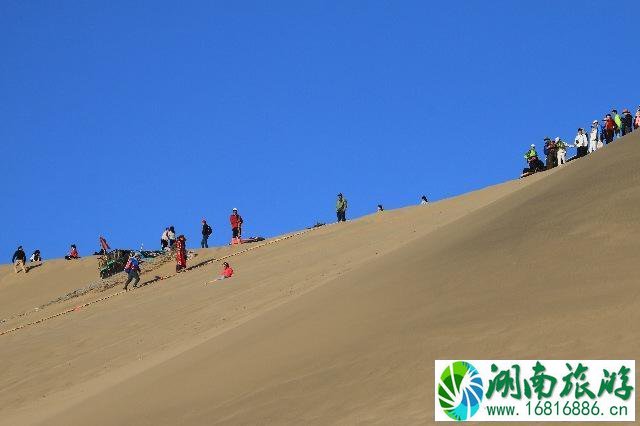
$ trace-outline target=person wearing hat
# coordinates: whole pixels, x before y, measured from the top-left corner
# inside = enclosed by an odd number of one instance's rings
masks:
[[[21,270],[25,273],[29,272],[25,265],[26,261],[26,255],[22,247],[20,245],[14,253],[12,258],[12,262],[14,265],[14,270],[16,274]]]
[[[546,156],[546,169],[550,169],[557,166],[557,153],[558,149],[554,142],[549,137],[545,137],[544,142],[545,140],[544,149],[544,153]]]
[[[624,108],[622,118],[622,134],[623,136],[632,132],[633,130],[633,121],[634,121],[629,110]]]
[[[600,139],[599,124],[598,120],[594,120],[592,123],[591,129],[589,137],[589,143],[588,152],[591,153],[595,151],[599,148],[598,144],[602,145],[601,144]]]
[[[233,207],[230,217],[230,222],[232,230],[232,244],[237,244],[241,243],[241,238],[243,219],[238,213],[238,209]]]
[[[340,222],[345,222],[346,220],[346,211],[348,207],[348,204],[346,198],[344,198],[342,193],[339,193],[337,197],[338,197],[336,203],[336,209],[337,221]]]
[[[570,147],[563,141],[562,141],[560,137],[556,137],[554,142],[557,148],[557,162],[558,166],[560,166],[564,164],[566,164],[566,155],[567,147]]]
[[[578,128],[577,134],[574,140],[574,144],[577,149],[577,157],[579,158],[584,156],[587,154],[589,142],[587,136],[584,132],[584,128]]]
[[[530,149],[526,152],[524,156],[529,166],[528,170],[523,170],[523,175],[529,172],[533,172],[533,173],[544,170],[544,164],[539,160],[537,152],[535,146],[535,144],[531,144]]]
[[[208,239],[212,232],[213,231],[210,225],[208,225],[205,219],[202,219],[202,233],[201,248],[208,248]]]
[[[125,284],[123,289],[126,290],[128,289],[128,285],[134,280],[133,287],[136,288],[140,280],[139,273],[140,271],[139,262],[135,255],[136,254],[132,251],[126,264],[123,270],[128,274],[128,278]]]

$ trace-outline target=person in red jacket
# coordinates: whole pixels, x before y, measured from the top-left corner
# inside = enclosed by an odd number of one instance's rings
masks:
[[[186,268],[187,264],[186,239],[184,235],[180,235],[177,239],[174,245],[176,252],[176,272],[180,272]]]
[[[232,230],[232,243],[239,243],[241,239],[241,236],[243,220],[239,214],[237,208],[233,208],[230,217],[230,222]]]
[[[72,243],[69,254],[64,258],[67,260],[79,259],[80,257],[77,249],[75,244],[73,244]]]
[[[230,266],[228,262],[224,262],[223,265],[223,269],[220,276],[213,280],[208,282],[208,283],[212,283],[221,280],[228,279],[232,277],[234,273],[234,271]]]

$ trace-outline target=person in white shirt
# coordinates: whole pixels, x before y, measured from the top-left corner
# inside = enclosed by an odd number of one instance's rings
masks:
[[[589,142],[588,153],[592,153],[598,149],[599,136],[599,124],[598,120],[593,120],[592,125],[589,137]]]
[[[558,166],[560,166],[564,164],[566,164],[566,149],[571,145],[568,145],[558,137],[556,137],[555,142],[555,144],[558,150],[557,151],[557,162]]]
[[[161,236],[161,248],[162,250],[166,250],[169,245],[169,229],[167,226]]]
[[[575,138],[574,144],[577,149],[577,157],[579,158],[585,156],[587,153],[589,143],[586,135],[583,128],[578,128],[578,133]]]

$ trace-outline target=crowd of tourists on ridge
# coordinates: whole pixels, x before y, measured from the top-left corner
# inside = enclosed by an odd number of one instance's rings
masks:
[[[550,169],[567,163],[567,149],[576,147],[576,158],[581,158],[602,148],[606,145],[640,128],[640,105],[633,117],[628,109],[623,109],[620,115],[616,109],[612,109],[611,113],[606,114],[602,120],[593,120],[589,131],[579,127],[572,145],[557,137],[553,139],[544,137],[544,147],[545,163],[541,158],[536,149],[535,144],[531,145],[529,150],[525,153],[524,157],[529,166],[523,170],[522,177],[541,171]]]

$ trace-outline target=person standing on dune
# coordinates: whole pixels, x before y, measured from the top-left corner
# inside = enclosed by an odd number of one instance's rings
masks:
[[[342,193],[339,193],[337,197],[338,197],[336,203],[336,209],[337,221],[340,222],[345,222],[346,220],[346,213],[348,206],[347,200],[344,197]]]
[[[544,142],[545,140],[544,149],[544,153],[546,156],[546,166],[547,170],[557,166],[557,152],[558,150],[554,141],[552,141],[549,137],[545,137]]]
[[[633,121],[634,121],[629,110],[624,108],[622,118],[622,134],[623,136],[632,132],[633,130]]]
[[[634,130],[638,130],[640,127],[640,108],[639,106],[638,110],[635,115],[634,125]]]
[[[174,226],[170,226],[168,230],[168,240],[169,246],[172,250],[173,248],[176,240],[176,236]]]
[[[241,241],[242,229],[243,219],[238,213],[238,209],[233,207],[230,217],[230,223],[232,230],[232,244],[239,244]]]
[[[599,131],[598,120],[593,120],[592,125],[589,137],[589,143],[588,152],[591,153],[595,151],[599,148],[598,146],[598,142],[600,142],[600,136]]]
[[[169,229],[167,226],[163,232],[161,236],[161,248],[162,250],[166,250],[169,245]]]
[[[213,231],[210,225],[208,225],[205,219],[202,219],[202,233],[201,248],[208,248],[208,239],[210,235],[211,235]]]
[[[604,133],[604,137],[606,144],[613,142],[616,126],[615,122],[610,114],[607,114],[603,120]]]
[[[615,125],[615,138],[618,139],[622,136],[622,120],[616,109],[612,109],[612,115]]]
[[[21,269],[25,273],[29,272],[25,265],[26,261],[26,255],[22,247],[20,245],[14,253],[12,258],[12,262],[14,265],[14,270],[17,275]]]
[[[180,272],[185,269],[186,269],[187,263],[186,240],[185,235],[180,235],[177,239],[175,243],[176,255],[176,272]]]
[[[574,140],[574,144],[577,149],[577,157],[579,158],[587,155],[588,149],[588,139],[582,128],[578,128],[576,136]]]
[[[560,166],[564,164],[566,164],[566,153],[568,145],[563,141],[562,141],[560,137],[556,137],[555,142],[557,149],[557,165]]]

